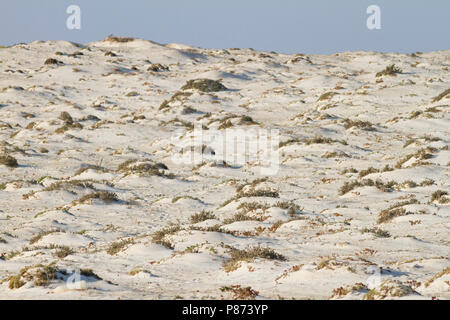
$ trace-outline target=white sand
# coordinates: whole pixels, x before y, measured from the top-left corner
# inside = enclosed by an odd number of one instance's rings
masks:
[[[330,55],[287,55],[242,49],[210,50],[181,45],[160,45],[149,41],[135,40],[127,43],[100,41],[79,47],[64,41],[33,42],[0,49],[0,155],[6,153],[17,159],[19,166],[13,169],[0,164],[0,279],[0,299],[170,299],[174,298],[197,299],[231,298],[232,294],[219,288],[233,285],[250,286],[259,292],[257,298],[342,299],[450,298],[449,247],[450,208],[446,196],[431,202],[432,193],[438,190],[449,192],[450,132],[449,95],[434,103],[432,99],[449,88],[450,51],[443,51],[412,55],[365,52],[353,52]],[[278,173],[265,181],[242,189],[278,191],[280,197],[242,197],[222,206],[225,201],[235,196],[237,187],[261,177],[256,161],[235,167],[213,166],[213,159],[195,169],[189,164],[173,163],[175,133],[180,132],[185,139],[190,129],[175,123],[163,125],[174,118],[218,129],[220,120],[228,115],[237,115],[231,121],[235,128],[248,128],[237,118],[246,114],[260,124],[260,129],[279,129],[281,141],[300,140],[279,148],[280,166]],[[209,93],[194,92],[163,111],[158,109],[163,100],[169,100],[188,80],[198,78],[220,79],[231,90]],[[230,248],[244,249],[258,245],[269,248],[284,256],[285,260],[256,259],[241,262],[234,271],[226,272],[224,266],[230,257]],[[47,265],[54,262],[58,277],[41,286],[35,285],[33,277],[22,276],[23,287],[9,289],[9,278],[26,266]],[[144,174],[125,174],[116,170],[123,161],[134,158],[147,163],[164,163],[174,178]],[[358,186],[342,196],[338,191],[345,182],[366,179],[397,182],[390,191],[373,186]],[[380,212],[396,203],[412,199],[418,200],[403,207],[406,213],[383,223],[376,222]],[[115,192],[120,201],[108,203],[97,198],[80,204],[77,200],[93,189]],[[173,249],[152,242],[152,233],[171,225],[179,225],[179,230],[163,238]],[[81,276],[76,290],[66,283],[73,269],[90,269],[101,278]],[[242,210],[238,205],[253,202],[264,207],[246,212],[251,221],[226,221]],[[64,123],[57,118],[65,110],[83,127],[55,133]],[[374,131],[343,127],[346,118],[372,122]],[[431,159],[412,157],[396,169],[395,164],[404,157],[430,146]],[[345,169],[365,170],[370,167],[383,169],[387,164],[393,171],[373,172],[360,179],[357,173],[341,173]],[[404,71],[396,76],[375,77],[376,73],[393,63]],[[215,217],[202,222],[190,222],[190,216],[203,210],[211,211]],[[301,140],[317,136],[332,138],[337,142],[308,144]],[[112,255],[107,252],[111,244],[122,239],[131,240]],[[152,62],[169,66],[169,71],[156,72],[146,71]],[[62,259],[54,254],[59,250],[55,246],[68,246],[73,252]],[[371,293],[367,295],[375,270],[382,270]],[[298,206],[293,213],[277,203],[286,201]],[[70,186],[72,180],[89,180],[91,186]],[[47,57],[61,60],[63,65],[43,65]],[[104,169],[93,168],[76,175],[77,169],[96,164]],[[357,283],[369,284],[368,288],[347,290]],[[331,98],[318,101],[321,94],[336,92]],[[56,182],[67,182],[62,187],[45,189]],[[374,234],[377,229],[388,232],[387,238]],[[196,109],[196,113],[182,113],[187,106]],[[434,180],[431,185],[419,185],[426,179]],[[328,152],[337,152],[333,157],[322,157]],[[104,56],[111,49],[117,57]],[[77,51],[84,53],[75,57],[67,56]],[[416,140],[404,148],[408,139]],[[401,184],[413,180],[417,185]],[[138,96],[126,96],[135,90]]]

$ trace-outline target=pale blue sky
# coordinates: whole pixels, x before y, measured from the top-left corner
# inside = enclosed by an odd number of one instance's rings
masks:
[[[82,43],[103,39],[110,34],[143,38],[162,43],[182,43],[208,48],[222,48],[237,47],[288,53],[328,53],[363,50],[401,52],[428,51],[450,49],[450,0],[444,0],[271,0],[128,0],[124,1],[110,0],[0,0],[0,46],[36,40],[67,40]],[[71,4],[80,5],[82,12],[82,30],[67,30],[66,25],[67,16],[66,9]],[[366,9],[371,3],[381,7],[381,30],[369,30],[366,26],[367,15]]]

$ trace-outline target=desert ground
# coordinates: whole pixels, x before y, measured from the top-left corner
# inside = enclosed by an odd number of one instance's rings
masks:
[[[162,44],[140,39],[113,37],[84,45],[63,41],[39,41],[0,48],[0,299],[450,299],[449,229],[450,225],[450,129],[450,51],[404,53],[346,52],[330,55],[286,54],[237,48],[206,49],[176,44]],[[220,132],[232,129],[279,132],[277,173],[264,175],[262,160],[254,157],[238,165],[216,159],[217,145],[189,145],[196,125],[206,132]],[[185,145],[201,162],[175,161]]]

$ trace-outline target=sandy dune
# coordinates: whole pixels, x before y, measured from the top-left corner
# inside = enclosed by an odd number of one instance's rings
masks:
[[[269,299],[450,299],[449,216],[450,51],[409,54],[349,52],[332,55],[283,54],[234,48],[212,50],[174,44],[164,45],[137,39],[112,38],[84,45],[60,41],[36,42],[0,48],[0,299],[218,299],[222,298]],[[261,174],[261,161],[253,158],[240,165],[217,162],[217,145],[202,143],[192,150],[198,162],[175,161],[181,146],[188,146],[195,126],[207,133],[231,129],[278,130],[280,142],[276,149],[279,160],[276,174]],[[212,79],[203,86],[188,87],[192,79]]]

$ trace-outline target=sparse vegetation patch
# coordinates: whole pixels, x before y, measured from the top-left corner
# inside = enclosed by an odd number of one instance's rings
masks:
[[[417,199],[413,198],[414,199],[406,200],[408,201],[399,202],[393,205],[388,208],[381,211],[378,216],[377,222],[380,223],[386,223],[390,221],[396,217],[405,215],[409,214],[413,214],[413,212],[407,211],[403,206],[420,203]]]
[[[231,247],[230,252],[231,258],[224,264],[225,272],[231,272],[239,268],[241,262],[251,262],[258,258],[263,259],[284,261],[287,259],[282,255],[269,248],[265,248],[260,246],[250,247],[243,250],[232,248]]]
[[[402,70],[399,68],[394,65],[396,64],[393,64],[388,66],[383,70],[381,71],[376,74],[376,77],[379,77],[387,75],[390,76],[394,76],[397,74],[402,73]]]
[[[189,80],[181,89],[181,90],[185,90],[194,89],[203,92],[213,92],[224,91],[228,89],[223,85],[223,84],[218,81],[209,79],[195,79],[193,80]]]

